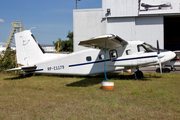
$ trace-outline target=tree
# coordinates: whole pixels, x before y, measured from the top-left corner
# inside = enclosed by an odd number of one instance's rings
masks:
[[[69,31],[67,36],[68,40],[61,40],[60,38],[59,45],[59,51],[72,52],[73,52],[73,32],[71,32]],[[56,50],[57,50],[58,42],[59,41],[53,42],[54,45]]]
[[[0,71],[2,71],[12,68],[14,68],[16,65],[15,57],[16,51],[12,50],[13,51],[6,50],[8,51],[3,51],[1,56],[0,54]]]

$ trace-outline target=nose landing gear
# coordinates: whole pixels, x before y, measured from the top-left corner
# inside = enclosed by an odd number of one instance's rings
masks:
[[[176,70],[177,69],[173,66],[171,66],[171,71],[175,72]]]

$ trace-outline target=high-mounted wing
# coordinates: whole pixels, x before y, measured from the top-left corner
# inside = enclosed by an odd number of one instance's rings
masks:
[[[91,39],[83,41],[80,42],[79,45],[86,47],[96,48],[103,49],[105,48],[105,44],[106,42],[106,46],[107,50],[109,48],[115,48],[127,45],[129,43],[116,35],[112,34],[109,35],[105,35],[91,38]]]

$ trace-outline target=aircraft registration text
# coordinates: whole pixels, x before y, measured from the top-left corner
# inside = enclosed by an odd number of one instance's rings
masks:
[[[48,67],[47,68],[48,71],[55,70],[59,70],[64,69],[64,65],[59,65],[61,66]]]

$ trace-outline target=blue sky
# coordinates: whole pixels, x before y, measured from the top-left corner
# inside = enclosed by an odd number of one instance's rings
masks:
[[[68,33],[68,31],[73,31],[73,11],[76,7],[76,0],[3,0],[0,5],[0,42],[6,42],[7,39],[11,28],[11,22],[15,20],[22,20],[24,25],[24,29],[29,29],[32,27],[36,27],[38,28],[34,29],[31,30],[34,35],[39,43],[42,44],[53,44],[53,41],[57,41],[58,38],[62,38],[60,39],[64,40],[68,39],[66,37]],[[102,7],[102,0],[80,0],[82,1],[78,1],[78,9],[103,8]]]

